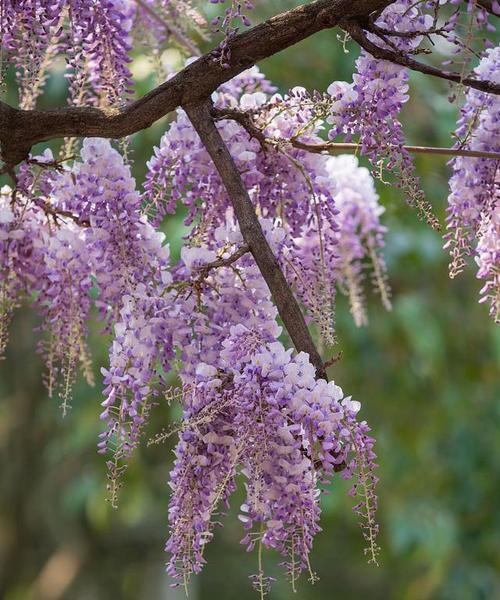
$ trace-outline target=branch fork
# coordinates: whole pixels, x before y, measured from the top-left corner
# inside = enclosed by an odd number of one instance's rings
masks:
[[[185,110],[214,164],[225,186],[233,207],[244,240],[253,256],[258,267],[269,288],[280,316],[298,352],[303,351],[308,353],[311,363],[315,366],[317,377],[327,379],[326,369],[307,326],[301,309],[268,243],[255,212],[254,207],[234,161],[214,122],[211,100],[203,103],[185,106]]]

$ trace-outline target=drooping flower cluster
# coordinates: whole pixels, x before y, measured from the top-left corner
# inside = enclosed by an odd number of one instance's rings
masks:
[[[128,65],[130,61],[129,54],[132,46],[131,31],[136,6],[132,0],[107,0],[103,2],[95,2],[91,0],[68,0],[69,40],[68,49],[70,76],[70,97],[76,103],[91,100],[93,95],[106,104],[115,104],[121,101],[125,94],[132,92],[131,74]]]
[[[149,410],[149,401],[154,392],[152,386],[158,379],[157,364],[168,373],[171,347],[164,320],[156,316],[164,309],[169,298],[164,293],[171,282],[168,247],[163,245],[164,235],[153,228],[141,212],[141,200],[128,166],[124,165],[122,157],[105,140],[89,139],[84,142],[81,153],[82,163],[76,163],[72,170],[56,177],[52,185],[55,209],[78,215],[80,220],[89,224],[81,230],[88,259],[84,263],[91,274],[98,295],[95,304],[110,329],[114,328],[115,337],[110,350],[110,367],[104,370],[105,395],[104,410],[101,417],[107,424],[98,447],[103,453],[112,448],[114,459],[109,464],[112,474],[111,485],[114,486],[121,467],[120,460],[126,458],[137,444]]]
[[[50,3],[39,0],[23,0],[17,3],[7,0],[2,2],[0,14],[1,50],[6,64],[9,60],[14,64],[20,91],[20,104],[22,108],[33,108],[38,96],[42,91],[48,72],[55,57],[66,53],[70,80],[69,93],[71,102],[77,104],[99,101],[107,104],[114,103],[131,89],[131,75],[127,65],[130,61],[131,33],[135,4],[130,0],[107,0],[103,3],[92,0],[59,0]]]
[[[451,256],[450,276],[455,277],[466,267],[466,257],[475,254],[479,267],[478,276],[486,283],[481,291],[483,301],[488,300],[491,305],[490,313],[495,320],[500,320],[500,289],[498,273],[500,269],[500,257],[498,245],[498,213],[500,202],[500,161],[489,158],[457,156],[451,162],[453,173],[450,182],[450,194],[448,198],[447,234],[445,248],[448,248]],[[456,132],[457,146],[462,149],[489,152],[500,152],[500,101],[497,96],[471,89],[466,98]],[[475,71],[481,78],[500,83],[500,46],[487,51]]]
[[[390,292],[387,282],[385,262],[381,253],[384,243],[384,236],[386,229],[380,222],[380,217],[385,209],[379,204],[373,181],[367,169],[359,166],[357,158],[351,155],[328,158],[327,168],[335,184],[335,199],[339,212],[338,219],[339,227],[336,235],[338,242],[338,258],[337,267],[340,287],[346,290],[349,298],[353,317],[357,325],[366,324],[367,319],[362,281],[367,264],[371,264],[373,282],[387,311],[391,309]]]
[[[439,224],[426,202],[414,171],[413,159],[405,147],[405,138],[399,117],[402,107],[408,100],[408,68],[387,61],[375,59],[363,49],[356,63],[356,72],[351,83],[339,81],[332,83],[328,89],[331,99],[331,115],[328,119],[332,126],[329,136],[332,140],[339,136],[348,141],[357,140],[361,154],[369,158],[376,173],[382,178],[384,170],[398,173],[399,184],[405,191],[409,203],[417,208],[433,227],[439,230]],[[407,33],[424,32],[432,26],[433,18],[421,10],[421,6],[408,0],[402,0],[388,6],[374,23],[382,30]],[[391,37],[390,45],[409,54],[417,48],[423,36],[417,35],[413,37]],[[385,47],[388,42],[371,34],[370,38],[379,46]]]
[[[36,246],[42,246],[40,236],[42,221],[38,211],[17,194],[15,204],[12,203],[12,189],[5,185],[0,192],[0,339],[0,358],[4,358],[4,354],[8,338],[8,329],[13,312],[20,302],[28,294],[29,279],[32,284],[36,279],[36,275],[33,271],[35,266],[32,259],[36,251]],[[31,272],[31,276],[26,275]]]
[[[46,382],[50,393],[57,391],[66,411],[79,362],[91,380],[92,372],[86,346],[87,325],[92,303],[96,306],[107,330],[116,333],[110,352],[110,366],[105,371],[105,398],[102,418],[107,424],[99,445],[101,451],[113,450],[113,460],[109,463],[112,487],[121,468],[121,462],[138,443],[138,435],[143,426],[160,372],[168,372],[171,355],[169,337],[164,321],[155,317],[168,302],[167,287],[171,282],[168,247],[164,245],[164,235],[153,228],[141,212],[141,199],[129,170],[118,152],[106,140],[86,139],[83,145],[80,161],[72,167],[42,178],[43,184],[36,190],[46,195],[36,196],[28,173],[22,179],[23,191],[11,208],[12,193],[2,193],[2,289],[2,339],[5,340],[9,317],[21,294],[34,296],[34,304],[42,318],[41,329],[48,334],[39,346],[47,364]]]
[[[69,85],[69,103],[79,105],[94,104],[115,106],[125,101],[132,92],[132,81],[129,67],[133,38],[144,41],[157,57],[171,39],[187,52],[192,53],[194,46],[188,42],[187,29],[202,33],[205,28],[205,19],[191,4],[190,0],[77,0],[57,0],[50,2],[43,0],[3,0],[0,4],[0,52],[2,57],[0,78],[2,82],[9,62],[15,67],[20,99],[20,107],[26,109],[34,108],[38,97],[42,92],[50,69],[56,57],[61,56],[66,60]]]
[[[337,285],[347,289],[352,298],[359,298],[360,262],[368,253],[374,264],[377,284],[381,290],[385,306],[389,306],[385,285],[383,261],[376,256],[383,243],[383,229],[379,224],[380,207],[366,170],[358,170],[357,163],[349,163],[349,173],[344,176],[341,169],[333,168],[336,159],[307,151],[290,143],[294,139],[317,142],[321,123],[307,102],[302,103],[306,91],[298,87],[284,97],[273,93],[273,88],[254,67],[220,88],[215,97],[215,106],[220,112],[237,109],[250,113],[266,141],[252,138],[242,125],[230,119],[220,120],[219,129],[240,170],[242,178],[259,214],[266,217],[270,228],[280,227],[280,244],[277,256],[294,290],[309,311],[327,344],[334,342],[333,305]],[[176,120],[162,139],[150,162],[146,183],[145,202],[157,222],[167,213],[174,212],[179,201],[189,208],[186,224],[195,222],[199,239],[212,239],[217,226],[223,224],[231,204],[221,180],[200,140],[183,111],[179,111]],[[345,248],[345,255],[339,257],[339,241]],[[360,314],[360,309],[352,308],[355,315]],[[345,227],[339,227],[340,221],[345,222]]]
[[[167,568],[170,574],[186,583],[191,573],[202,570],[204,548],[213,536],[213,528],[236,485],[239,471],[245,476],[246,497],[240,518],[246,531],[243,541],[250,550],[259,545],[277,549],[284,557],[283,565],[293,585],[303,569],[311,571],[309,554],[314,536],[319,530],[319,484],[339,470],[344,477],[356,476],[359,488],[353,488],[353,496],[362,488],[366,493],[356,508],[361,517],[371,559],[376,560],[378,549],[375,542],[377,527],[373,516],[376,506],[373,443],[366,424],[355,421],[359,404],[343,397],[342,391],[332,383],[315,379],[315,370],[304,352],[294,356],[277,339],[281,331],[276,322],[276,312],[255,264],[249,254],[216,270],[209,266],[219,257],[228,259],[241,242],[239,231],[230,222],[217,228],[214,243],[207,247],[184,249],[182,262],[176,270],[179,292],[174,340],[182,341],[183,355],[181,375],[184,386],[184,410],[171,480],[172,494],[169,511],[171,534],[166,546],[172,557]],[[271,220],[263,220],[262,225],[272,249],[279,256],[283,230],[272,228]],[[260,565],[254,580],[255,587],[263,593],[269,583]],[[194,290],[180,286],[190,272]]]
[[[92,381],[85,341],[90,308],[89,292],[92,285],[87,265],[88,257],[81,231],[77,225],[71,221],[63,228],[54,227],[42,209],[21,194],[16,199],[16,204],[11,206],[12,192],[5,188],[1,196],[2,208],[2,259],[1,263],[2,309],[1,321],[2,339],[6,341],[8,325],[13,308],[24,298],[34,295],[34,304],[42,318],[41,328],[49,334],[40,344],[40,350],[46,359],[47,367],[46,383],[51,396],[57,390],[65,414],[69,402],[78,364],[81,363],[88,380]]]
[[[235,479],[240,468],[245,477],[246,498],[239,516],[247,533],[243,540],[249,550],[258,545],[274,548],[284,556],[284,566],[293,584],[304,569],[311,571],[309,556],[314,536],[319,530],[319,482],[331,477],[335,471],[342,470],[345,477],[367,464],[371,473],[370,490],[375,483],[373,472],[375,457],[367,430],[354,420],[359,404],[344,397],[341,389],[333,383],[315,379],[313,368],[304,352],[294,357],[278,342],[265,341],[258,331],[239,325],[233,326],[223,345],[219,368],[202,363],[198,365],[196,379],[185,395],[186,409],[171,482],[173,492],[169,512],[171,535],[166,547],[172,554],[168,570],[175,577],[185,578],[202,568],[204,547],[212,536],[218,505],[227,501],[236,484]],[[377,531],[373,513],[376,507],[371,496],[368,517],[374,541]],[[267,585],[261,565],[255,579],[255,586],[262,591]],[[375,542],[370,549],[372,559],[376,561],[377,549]]]

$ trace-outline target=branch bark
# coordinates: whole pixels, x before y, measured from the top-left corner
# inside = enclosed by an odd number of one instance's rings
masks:
[[[430,75],[442,78],[492,93],[500,94],[500,85],[471,78],[461,79],[460,74],[449,74],[389,50],[381,49],[367,39],[359,23],[365,23],[370,15],[378,14],[395,0],[317,0],[276,16],[228,40],[228,54],[231,58],[229,65],[222,65],[215,50],[201,57],[172,78],[141,98],[122,108],[66,107],[44,110],[20,110],[0,101],[0,142],[1,158],[9,168],[26,159],[33,145],[39,142],[66,137],[90,137],[121,138],[149,127],[156,121],[178,107],[201,102],[222,84],[258,62],[291,46],[322,30],[341,25],[348,30],[354,39],[376,57],[395,62]]]
[[[2,160],[11,166],[26,158],[32,146],[39,142],[65,137],[92,137],[121,138],[147,128],[154,122],[178,107],[201,102],[222,84],[258,62],[283,50],[324,29],[335,27],[340,20],[366,16],[391,4],[395,0],[317,0],[276,16],[230,39],[228,43],[228,50],[231,57],[229,66],[223,66],[218,58],[216,50],[206,54],[186,67],[176,75],[141,98],[123,108],[66,107],[47,110],[20,110],[0,102],[0,140]]]
[[[448,156],[456,156],[474,158],[484,158],[494,160],[500,160],[500,152],[492,152],[454,148],[450,148],[423,146],[416,146],[406,145],[402,147],[409,152],[415,154],[426,154]],[[302,142],[296,139],[290,139],[291,146],[313,153],[326,153],[335,154],[345,151],[357,151],[360,146],[355,143],[341,143],[331,142],[310,144]]]
[[[316,369],[317,376],[327,379],[323,362],[315,346],[299,305],[265,237],[255,212],[253,204],[243,183],[239,172],[213,120],[211,113],[212,106],[210,100],[197,104],[186,105],[185,109],[194,127],[213,161],[230,197],[242,235],[252,254],[260,271],[270,290],[280,316],[297,350],[306,352]]]
[[[383,48],[370,41],[361,26],[356,20],[347,19],[339,24],[351,37],[355,41],[375,58],[388,61],[408,68],[421,73],[473,88],[487,93],[500,94],[500,84],[490,81],[484,81],[469,77],[463,77],[460,73],[444,71],[435,67],[420,62],[403,53],[387,47]]]

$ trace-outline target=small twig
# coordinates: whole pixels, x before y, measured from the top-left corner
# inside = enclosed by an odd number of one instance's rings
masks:
[[[173,24],[166,21],[154,10],[145,2],[142,0],[136,0],[137,4],[155,20],[168,32],[173,36],[180,45],[184,47],[195,56],[201,56],[201,52],[197,46],[188,38],[184,35],[182,31]]]
[[[242,246],[227,258],[221,258],[214,261],[201,266],[198,270],[205,276],[208,271],[217,268],[230,266],[238,260],[243,256],[250,251],[248,244],[243,244]]]
[[[483,158],[495,160],[500,160],[500,152],[490,152],[471,150],[460,149],[422,146],[414,146],[404,145],[402,148],[413,154],[428,154],[450,156],[458,156],[476,158]],[[292,138],[290,142],[294,147],[314,153],[321,153],[325,152],[333,154],[344,151],[354,151],[359,150],[359,144],[353,143],[340,143],[330,142],[322,144],[308,144]]]
[[[343,356],[343,353],[344,352],[340,351],[324,363],[324,368],[326,369],[332,366],[337,363],[341,360]]]
[[[84,227],[90,227],[90,221],[81,219],[69,211],[61,209],[57,209],[53,207],[47,202],[42,203],[38,202],[34,203],[41,208],[45,213],[45,214],[53,216],[55,219],[60,218],[68,218],[74,221],[78,225]]]
[[[251,139],[254,138],[258,140],[263,151],[267,151],[265,135],[262,130],[257,127],[254,122],[250,113],[235,109],[220,109],[212,108],[211,114],[215,120],[221,120],[228,119],[236,121],[246,129]]]
[[[63,170],[62,163],[70,160],[74,160],[76,157],[73,155],[58,159],[47,161],[41,161],[35,158],[30,158],[26,160],[28,164],[37,166],[43,169],[48,169],[52,168],[60,172]]]

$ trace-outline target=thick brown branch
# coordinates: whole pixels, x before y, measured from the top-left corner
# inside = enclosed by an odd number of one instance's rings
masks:
[[[388,60],[427,74],[500,95],[500,85],[471,78],[462,79],[459,74],[446,72],[419,62],[394,50],[381,48],[368,40],[360,24],[368,22],[370,15],[378,14],[395,0],[317,0],[276,16],[228,40],[227,55],[231,57],[229,65],[222,65],[215,50],[206,54],[140,99],[122,108],[66,107],[47,110],[19,110],[0,101],[0,136],[1,158],[9,168],[26,159],[32,146],[39,142],[65,137],[90,137],[121,138],[147,128],[153,123],[178,107],[201,102],[222,84],[258,62],[279,52],[322,30],[340,25],[362,46],[377,58]]]
[[[45,110],[22,111],[0,102],[0,141],[3,160],[11,166],[26,158],[32,146],[38,142],[65,137],[90,137],[121,138],[147,128],[154,122],[178,107],[207,99],[217,87],[258,62],[281,51],[322,30],[336,26],[340,20],[366,16],[389,5],[393,0],[317,0],[276,16],[228,40],[228,55],[232,56],[229,65],[222,65],[214,52],[205,55],[181,71],[177,75],[138,100],[121,109],[101,109],[89,107],[68,107]]]
[[[390,48],[383,48],[375,44],[369,40],[359,23],[352,19],[348,19],[339,24],[352,38],[356,42],[376,59],[386,60],[390,62],[404,66],[418,72],[477,89],[489,93],[500,95],[500,85],[492,81],[485,81],[476,79],[469,77],[463,77],[460,73],[444,71],[430,65],[425,64],[418,61],[406,54]]]
[[[187,114],[211,157],[231,200],[243,237],[251,252],[270,290],[281,318],[297,350],[306,352],[316,369],[318,376],[326,379],[326,373],[320,356],[315,346],[301,310],[265,237],[255,212],[253,204],[243,183],[239,172],[213,120],[210,101],[199,104],[185,106]]]

